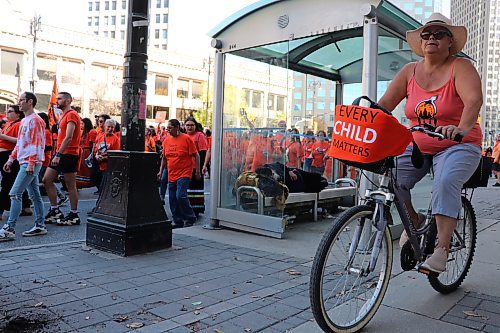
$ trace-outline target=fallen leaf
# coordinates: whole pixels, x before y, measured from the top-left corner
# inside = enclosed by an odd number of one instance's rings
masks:
[[[480,314],[474,311],[463,311],[463,313],[467,316],[474,317],[476,317],[486,320],[490,319],[488,317]]]
[[[144,324],[140,322],[134,322],[130,324],[125,325],[129,328],[136,329],[136,328],[140,328],[144,326]]]
[[[200,313],[200,311],[196,310],[194,312],[195,315],[199,315]]]
[[[187,307],[184,305],[183,304],[180,310],[181,311],[187,311]]]
[[[237,289],[233,287],[232,290],[232,294],[237,294]]]
[[[184,299],[190,299],[192,297],[188,296],[184,296]]]
[[[366,283],[366,288],[369,289],[371,289],[377,286],[377,282],[372,282],[367,284]]]
[[[232,258],[234,259],[232,260],[239,261],[240,261],[240,258],[236,256]]]
[[[113,321],[118,322],[122,322],[128,320],[128,316],[124,315],[118,315],[113,317]]]
[[[251,295],[251,298],[260,298],[260,296],[255,295]]]
[[[225,333],[223,331],[218,329],[214,329],[214,332],[217,333]]]
[[[190,303],[195,306],[197,305],[201,305],[203,303],[200,301],[197,301]]]
[[[43,306],[43,302],[40,302],[34,305],[35,308],[42,307]]]
[[[251,328],[245,328],[244,331],[247,332],[251,332]]]
[[[261,275],[257,275],[258,278],[263,278],[265,276]]]
[[[290,275],[294,276],[297,275],[301,275],[302,273],[298,271],[291,269],[285,271]]]
[[[116,295],[112,295],[111,297],[113,300],[117,300],[117,296]]]
[[[85,319],[88,320],[90,319],[90,316],[86,316]]]

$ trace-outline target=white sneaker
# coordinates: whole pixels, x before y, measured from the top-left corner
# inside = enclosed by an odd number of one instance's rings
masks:
[[[15,233],[13,230],[9,230],[8,226],[7,228],[4,228],[0,229],[0,242],[5,241],[10,241],[15,240]]]
[[[46,228],[40,227],[35,225],[35,226],[28,230],[22,233],[23,236],[27,237],[44,235],[48,233],[47,232]]]
[[[437,273],[442,273],[442,272],[446,271],[446,266],[448,259],[448,255],[447,251],[443,248],[435,248],[435,249],[432,255],[428,258],[425,261],[421,266],[421,267]]]

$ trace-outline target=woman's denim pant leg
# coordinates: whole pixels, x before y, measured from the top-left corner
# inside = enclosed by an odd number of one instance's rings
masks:
[[[35,225],[41,227],[45,227],[43,212],[43,204],[41,195],[39,189],[39,184],[38,175],[42,165],[35,165],[33,174],[29,175],[26,173],[27,163],[20,165],[20,169],[15,181],[9,193],[11,200],[11,207],[9,217],[7,223],[10,228],[15,228],[16,222],[20,214],[22,207],[22,195],[25,190],[27,190],[30,198],[34,205]]]
[[[167,193],[168,181],[168,170],[165,168],[162,173],[160,180],[160,197],[163,201],[165,199],[166,191]]]
[[[196,217],[192,208],[190,205],[187,194],[187,190],[190,183],[190,179],[186,177],[183,177],[174,182],[168,182],[169,198],[169,203],[172,214],[174,224],[182,224],[184,220],[191,222],[196,221]]]

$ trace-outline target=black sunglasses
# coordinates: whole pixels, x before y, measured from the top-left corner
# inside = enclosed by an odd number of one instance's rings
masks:
[[[450,32],[443,30],[439,30],[441,31],[431,32],[422,32],[420,35],[420,37],[424,40],[429,40],[431,36],[435,36],[433,37],[437,40],[441,40],[443,37],[447,36],[451,37],[452,36]]]

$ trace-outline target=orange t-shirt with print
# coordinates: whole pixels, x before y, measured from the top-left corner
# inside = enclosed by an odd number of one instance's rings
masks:
[[[176,138],[170,135],[166,137],[163,143],[163,154],[167,161],[168,175],[168,182],[174,182],[181,178],[191,178],[194,166],[193,155],[198,152],[194,143],[188,135],[181,132]]]
[[[57,152],[60,152],[62,154],[79,155],[79,150],[81,135],[80,118],[78,114],[75,110],[69,109],[62,117],[59,124],[59,128],[57,142]],[[75,123],[75,127],[71,141],[63,152],[59,151],[62,142],[66,136],[67,125],[71,122]]]
[[[1,133],[7,136],[16,138],[18,137],[19,129],[21,123],[20,119],[19,121],[13,122],[7,122],[4,127],[3,131]],[[16,144],[17,143],[13,143],[6,140],[0,140],[0,148],[11,151],[13,150]]]
[[[327,152],[328,151],[330,146],[329,142],[325,140],[326,141],[316,141],[312,146],[312,155],[313,159],[312,164],[313,167],[324,167],[325,165],[324,161],[324,157]]]
[[[300,142],[296,141],[288,145],[287,152],[287,160],[288,158],[287,166],[293,168],[300,168],[300,161],[302,161],[303,157],[303,153],[304,151]]]
[[[45,150],[44,154],[45,158],[41,166],[48,167],[51,161],[52,152],[52,145],[53,147],[52,140],[52,134],[50,130],[49,129],[45,129],[45,141],[46,139],[45,146]],[[49,150],[46,149],[50,147],[51,149]]]
[[[156,152],[156,143],[154,137],[150,136],[149,139],[147,136],[145,139],[145,152]]]

